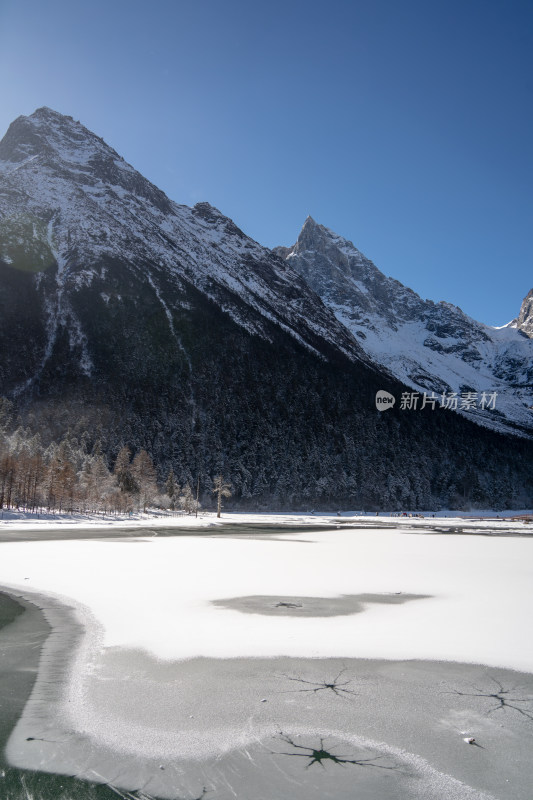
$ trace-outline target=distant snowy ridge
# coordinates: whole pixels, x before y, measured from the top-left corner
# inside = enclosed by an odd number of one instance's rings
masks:
[[[451,303],[425,300],[393,278],[387,277],[350,242],[308,217],[297,241],[292,247],[279,247],[274,250],[292,266],[319,295],[336,316],[359,341],[368,356],[404,383],[421,393],[449,394],[497,392],[495,411],[478,408],[462,412],[481,424],[503,431],[513,431],[533,435],[533,321],[533,289],[525,299],[518,319],[498,329],[475,321]]]

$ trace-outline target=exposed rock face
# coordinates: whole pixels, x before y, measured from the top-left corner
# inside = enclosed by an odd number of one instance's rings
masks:
[[[470,409],[467,413],[478,421],[500,430],[518,428],[533,432],[533,345],[520,332],[530,335],[533,304],[530,293],[524,302],[519,320],[499,329],[477,322],[450,303],[425,300],[398,281],[387,277],[351,243],[308,217],[294,247],[275,249],[306,281],[319,295],[340,321],[357,337],[368,356],[417,391],[433,391],[437,393],[498,392],[496,414]]]
[[[524,299],[519,316],[517,320],[517,327],[530,338],[533,338],[533,288]]]

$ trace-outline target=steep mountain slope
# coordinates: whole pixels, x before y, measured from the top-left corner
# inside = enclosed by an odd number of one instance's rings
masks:
[[[518,318],[514,322],[519,330],[530,338],[533,338],[533,288],[524,299]]]
[[[232,222],[207,203],[200,203],[192,209],[173,203],[107,146],[102,140],[71,119],[43,107],[29,117],[20,117],[11,125],[0,146],[0,176],[3,184],[0,199],[0,259],[20,271],[30,270],[40,276],[38,283],[45,304],[41,348],[3,377],[6,388],[22,391],[38,379],[63,328],[67,331],[71,353],[80,374],[91,375],[93,367],[79,313],[74,307],[71,292],[105,279],[109,268],[102,262],[127,261],[130,275],[141,281],[165,315],[170,332],[179,345],[162,284],[166,284],[179,294],[192,285],[217,303],[247,330],[268,339],[266,320],[274,322],[312,350],[323,349],[326,342],[353,358],[364,357],[354,340],[308,288],[300,276],[269,251],[246,237]],[[113,304],[117,296],[110,285],[110,293],[100,292],[105,304]],[[58,267],[51,281],[46,268],[56,263]]]
[[[457,410],[484,424],[500,430],[512,430],[524,434],[533,434],[533,342],[528,338],[533,332],[532,312],[533,292],[525,299],[519,318],[503,328],[493,328],[477,322],[449,303],[424,300],[399,282],[384,275],[354,245],[308,217],[294,247],[275,249],[306,281],[321,297],[345,326],[357,337],[368,356],[418,392],[434,392],[437,396],[467,393],[477,394],[476,405],[462,411],[460,399]],[[487,406],[492,405],[488,397],[496,391],[495,408],[481,408],[481,394],[487,393]]]
[[[395,507],[494,502],[527,505],[533,491],[533,447],[518,440],[510,450],[508,438],[478,428],[447,411],[407,413],[395,408],[383,414],[376,410],[375,395],[380,389],[399,394],[405,387],[373,365],[356,339],[294,269],[280,257],[250,239],[227,218],[205,202],[189,208],[175,204],[83,125],[46,108],[14,121],[0,145],[0,393],[15,401],[20,421],[40,434],[45,444],[67,434],[94,452],[103,451],[111,464],[122,444],[150,451],[162,477],[171,465],[180,483],[200,477],[205,496],[209,498],[212,477],[221,472],[234,483],[236,502],[282,506],[342,504],[353,507]]]

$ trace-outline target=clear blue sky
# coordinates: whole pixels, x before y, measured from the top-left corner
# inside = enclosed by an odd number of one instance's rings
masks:
[[[497,326],[517,315],[523,297],[533,286],[533,2],[526,0],[362,0],[298,2],[118,0],[0,0],[0,135],[15,117],[45,105],[81,120],[177,202],[192,204],[205,199],[233,218],[244,231],[267,246],[293,244],[307,214],[351,240],[384,271],[431,299],[452,301],[476,318]]]

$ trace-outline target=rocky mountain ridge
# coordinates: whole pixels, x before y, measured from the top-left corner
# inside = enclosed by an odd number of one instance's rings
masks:
[[[463,412],[480,423],[501,430],[516,430],[533,435],[533,343],[528,332],[533,330],[533,291],[525,299],[518,319],[501,328],[492,328],[474,320],[450,303],[425,300],[395,279],[387,277],[350,242],[308,217],[297,241],[292,247],[279,247],[274,250],[291,265],[319,295],[336,316],[360,342],[367,356],[417,392],[433,392],[437,395],[497,393],[496,409],[471,408]]]
[[[313,352],[327,344],[351,358],[367,360],[357,343],[293,270],[271,252],[244,235],[233,222],[207,203],[198,203],[193,209],[174,203],[122,159],[112,148],[76,121],[44,107],[28,117],[17,118],[0,144],[0,177],[3,185],[0,195],[0,257],[6,264],[44,274],[49,266],[57,263],[55,286],[40,285],[47,298],[47,337],[34,370],[16,389],[23,392],[35,379],[53,348],[60,327],[65,323],[73,352],[77,350],[79,373],[90,376],[92,368],[82,324],[68,299],[69,291],[91,286],[96,277],[105,277],[100,258],[127,260],[130,272],[149,285],[167,319],[172,336],[176,335],[161,284],[171,281],[178,293],[188,283],[213,300],[247,330],[268,340],[267,320],[281,327]],[[114,296],[105,293],[105,303],[112,303]]]

